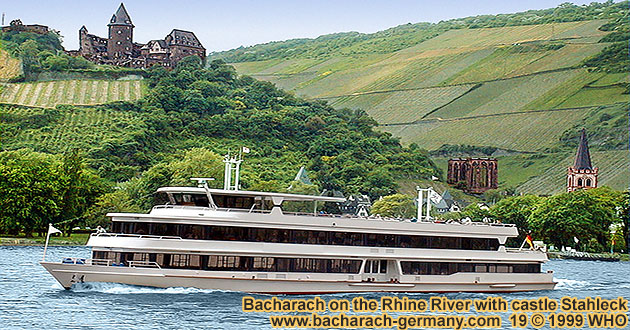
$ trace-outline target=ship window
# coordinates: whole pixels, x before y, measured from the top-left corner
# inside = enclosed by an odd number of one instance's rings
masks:
[[[499,264],[498,266],[497,264],[496,271],[499,273],[511,273],[512,271],[511,266],[509,265],[505,265]]]
[[[380,260],[380,273],[386,273],[387,271],[387,260]]]
[[[136,234],[141,235],[145,235],[149,233],[149,224],[147,223],[139,222],[135,224],[133,233]]]
[[[193,268],[193,269],[201,267],[200,266],[200,256],[198,255],[189,255],[188,263],[188,267],[186,268]]]
[[[364,273],[375,273],[373,274],[382,273],[386,273],[387,271],[387,260],[366,260],[364,268]]]
[[[184,254],[172,254],[170,262],[170,266],[174,268],[184,268],[188,267],[188,266],[190,255]]]
[[[485,264],[478,264],[476,265],[475,266],[475,272],[479,272],[477,273],[483,272],[487,272],[487,268]]]
[[[155,194],[154,199],[154,205],[166,205],[171,204],[170,201],[168,194],[164,192],[159,192]]]
[[[149,261],[149,254],[147,253],[134,253],[133,260],[136,261]]]
[[[462,272],[473,272],[473,264],[467,263],[460,263],[459,266],[459,271]]]
[[[378,260],[374,260],[372,263],[371,273],[378,273],[379,271],[379,262]]]
[[[274,265],[274,258],[270,257],[254,257],[253,260],[253,269],[260,270],[268,270],[273,269]]]

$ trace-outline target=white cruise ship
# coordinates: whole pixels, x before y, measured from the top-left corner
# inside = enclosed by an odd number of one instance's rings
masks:
[[[162,187],[156,193],[156,204],[148,214],[130,213],[109,213],[112,220],[110,231],[91,234],[87,245],[92,247],[92,259],[68,257],[59,262],[40,262],[66,290],[80,282],[111,282],[154,287],[188,287],[274,294],[311,294],[349,292],[507,292],[554,289],[553,272],[541,273],[541,264],[547,261],[545,252],[505,248],[506,240],[518,236],[517,227],[507,224],[479,223],[453,223],[331,215],[318,212],[316,208],[326,202],[343,203],[344,198],[237,190],[239,160],[227,157],[224,189],[209,189],[204,178],[199,187]],[[312,213],[288,212],[282,208],[287,202],[313,203]],[[231,185],[231,176],[236,169],[236,185]]]
[[[191,287],[260,293],[295,294],[384,291],[389,292],[504,292],[554,289],[552,272],[541,273],[541,264],[548,260],[544,252],[511,250],[505,247],[506,239],[517,236],[516,226],[503,224],[418,222],[370,218],[346,217],[313,213],[292,213],[281,210],[285,201],[342,202],[342,198],[203,188],[165,187],[158,190],[158,197],[163,200],[147,214],[125,213],[107,214],[112,220],[111,232],[92,234],[87,244],[93,250],[91,259],[65,258],[60,262],[41,262],[43,266],[68,290],[76,282],[112,282],[155,287]]]

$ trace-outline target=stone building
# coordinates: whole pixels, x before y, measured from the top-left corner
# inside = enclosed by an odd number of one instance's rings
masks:
[[[447,183],[454,185],[460,185],[463,190],[469,193],[479,194],[491,189],[498,189],[498,164],[497,159],[487,158],[455,158],[448,161],[447,179]]]
[[[195,55],[205,60],[206,50],[193,32],[174,29],[163,39],[149,41],[147,44],[140,44],[133,41],[133,33],[134,25],[123,3],[119,7],[110,20],[108,27],[108,37],[104,38],[89,33],[86,27],[82,26],[79,32],[79,46],[78,55],[98,64],[107,64],[138,68],[147,68],[155,65],[159,65],[169,68],[174,67],[176,63],[186,56]],[[69,54],[76,55],[77,51],[70,51]]]
[[[51,31],[48,26],[36,24],[24,25],[20,19],[15,19],[10,22],[9,26],[3,26],[1,30],[6,33],[7,32],[15,31],[22,32],[28,32],[40,34],[46,34]]]
[[[580,140],[577,151],[575,160],[573,166],[568,168],[567,181],[567,191],[570,192],[582,189],[589,189],[596,188],[598,184],[598,168],[592,166],[585,129],[582,129]]]

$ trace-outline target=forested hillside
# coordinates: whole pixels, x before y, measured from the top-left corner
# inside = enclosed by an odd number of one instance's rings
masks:
[[[271,82],[306,98],[325,100],[335,107],[364,110],[379,123],[379,129],[391,133],[407,145],[413,144],[434,152],[444,170],[447,158],[460,155],[499,156],[500,188],[545,194],[563,191],[562,178],[550,177],[570,165],[579,130],[586,127],[592,148],[604,157],[595,160],[595,165],[601,167],[600,183],[624,190],[629,183],[621,178],[630,176],[628,152],[627,107],[629,102],[628,17],[628,1],[597,3],[581,6],[564,4],[556,8],[505,15],[471,17],[432,24],[424,23],[405,25],[370,35],[350,33],[266,44],[214,54],[215,57],[232,61],[238,72]],[[491,153],[467,152],[444,152],[446,146],[459,146],[492,149]]]
[[[7,196],[30,196],[33,182],[55,189],[42,191],[49,195],[49,203],[32,202],[22,213],[13,211],[21,208],[19,199],[0,198],[0,222],[3,232],[36,231],[45,229],[46,219],[69,220],[68,225],[85,222],[96,224],[107,210],[140,210],[150,205],[153,191],[162,185],[191,185],[190,177],[222,177],[222,156],[229,152],[233,154],[245,146],[251,149],[242,167],[242,189],[287,191],[300,166],[306,166],[315,185],[307,186],[294,183],[294,191],[340,190],[345,193],[365,193],[374,198],[396,192],[398,181],[408,179],[419,180],[441,175],[430,160],[427,153],[414,147],[404,147],[388,134],[373,130],[376,124],[363,110],[336,110],[322,101],[307,101],[277,89],[272,84],[237,75],[233,68],[219,61],[212,62],[208,68],[203,68],[198,58],[189,56],[170,72],[157,67],[146,72],[147,95],[135,102],[117,102],[93,106],[60,105],[52,109],[14,105],[0,105],[0,129],[3,133],[0,172],[0,191]],[[73,179],[68,176],[66,159],[74,159],[75,165],[84,175]],[[64,207],[67,195],[82,201],[72,213]],[[223,183],[218,179],[213,185],[219,187]]]

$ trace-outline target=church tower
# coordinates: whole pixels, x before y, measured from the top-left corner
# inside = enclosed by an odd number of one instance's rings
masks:
[[[574,165],[568,168],[567,183],[567,191],[570,192],[581,189],[587,189],[596,188],[598,184],[598,168],[592,166],[586,135],[585,129],[582,129],[580,140],[575,160]]]
[[[134,26],[131,21],[130,17],[125,8],[123,2],[121,4],[116,12],[112,17],[108,25],[109,29],[109,35],[107,45],[107,53],[110,60],[121,59],[131,57],[133,49],[133,30]]]

